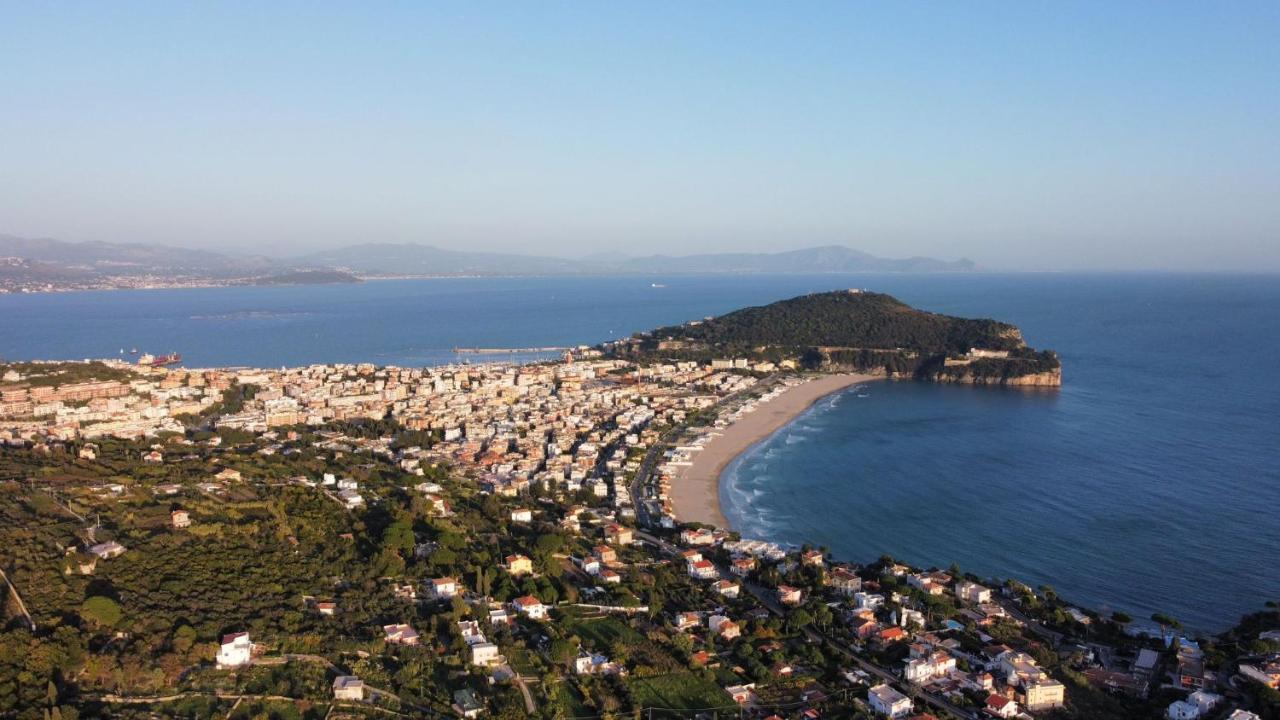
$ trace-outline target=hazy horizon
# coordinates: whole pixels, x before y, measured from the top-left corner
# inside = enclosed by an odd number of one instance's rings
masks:
[[[1261,3],[1040,6],[997,4],[891,6],[725,4],[618,6],[505,4],[457,7],[202,6],[0,5],[0,88],[7,110],[0,117],[0,233],[70,241],[139,242],[283,257],[367,242],[418,243],[447,249],[566,257],[780,251],[839,244],[883,257],[969,258],[990,270],[1280,270],[1280,98],[1273,72],[1280,64],[1280,5]]]

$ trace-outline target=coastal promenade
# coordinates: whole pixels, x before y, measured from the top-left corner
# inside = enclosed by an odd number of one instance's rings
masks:
[[[718,488],[720,476],[729,463],[752,446],[780,429],[823,397],[851,386],[882,378],[866,374],[834,374],[819,376],[788,388],[776,397],[758,402],[755,409],[744,414],[727,427],[716,431],[703,448],[694,455],[691,465],[685,467],[672,478],[670,496],[676,518],[683,522],[699,522],[727,528],[729,524],[721,511]]]

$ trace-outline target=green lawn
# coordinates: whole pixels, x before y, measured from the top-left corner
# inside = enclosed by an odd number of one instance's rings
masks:
[[[692,709],[721,707],[734,705],[731,697],[720,687],[713,682],[705,679],[699,674],[691,672],[629,679],[628,682],[638,706],[653,708]]]
[[[587,647],[603,651],[607,651],[616,642],[633,643],[641,640],[642,636],[622,620],[614,617],[588,618],[575,617],[570,615],[562,619],[562,624],[568,633],[579,637]]]

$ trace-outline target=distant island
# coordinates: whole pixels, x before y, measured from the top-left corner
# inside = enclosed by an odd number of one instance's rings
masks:
[[[792,364],[808,370],[867,373],[895,378],[914,378],[937,382],[1052,387],[1061,385],[1061,362],[1055,353],[1028,348],[1018,327],[989,319],[966,319],[917,310],[886,294],[849,290],[812,294],[648,332],[608,345],[609,352],[620,357],[662,356],[676,359],[726,362]]]
[[[970,259],[947,261],[924,257],[896,259],[882,258],[843,246],[823,246],[776,253],[737,253],[636,257],[604,253],[580,259],[512,254],[448,250],[416,243],[365,243],[294,257],[231,254],[141,243],[73,242],[0,235],[0,292],[45,292],[82,290],[274,284],[315,284],[373,279],[451,277],[635,275],[899,272],[966,272],[978,269]]]

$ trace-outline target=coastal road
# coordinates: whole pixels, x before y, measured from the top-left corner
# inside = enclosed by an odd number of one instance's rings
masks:
[[[1025,615],[1013,600],[1000,597],[997,601],[1010,617],[1020,622],[1037,634],[1051,642],[1054,648],[1062,644],[1064,637],[1061,633],[1048,629],[1038,622]]]
[[[656,523],[655,519],[649,516],[643,495],[646,488],[656,488],[657,484],[654,480],[653,474],[658,461],[666,449],[679,434],[690,428],[688,424],[680,424],[672,427],[660,437],[646,453],[631,485],[632,504],[636,512],[637,525],[641,527],[654,527]],[[750,387],[731,394],[721,399],[710,409],[718,411],[728,405],[753,393],[763,393],[778,383],[782,375],[771,375]]]

